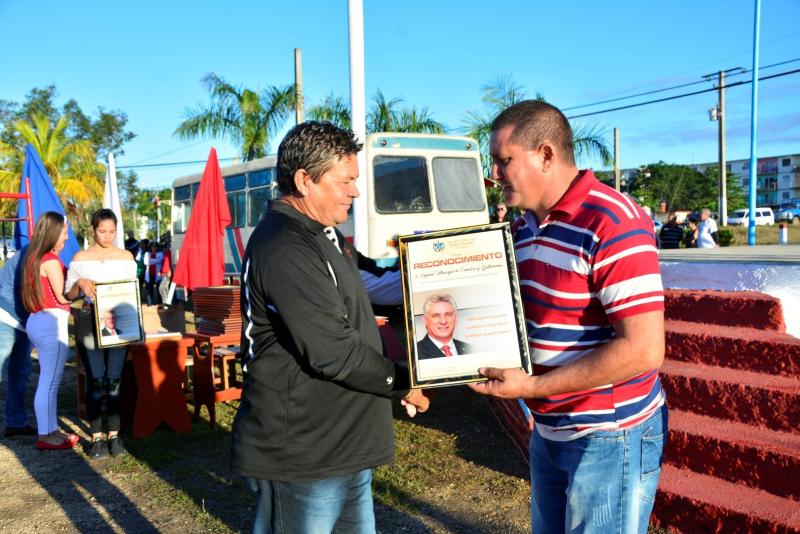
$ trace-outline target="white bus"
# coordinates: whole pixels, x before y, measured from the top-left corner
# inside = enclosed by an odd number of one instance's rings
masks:
[[[465,137],[424,134],[376,133],[368,135],[366,145],[366,173],[362,168],[360,180],[367,180],[367,194],[354,201],[367,203],[367,254],[382,266],[390,266],[398,262],[397,236],[429,231],[488,223],[489,217],[477,142]],[[226,230],[225,249],[226,276],[239,274],[247,241],[266,210],[268,200],[280,197],[277,187],[276,155],[222,168],[232,223]],[[174,258],[180,262],[180,249],[202,173],[176,179],[173,186],[172,227]],[[349,240],[354,236],[352,216],[339,228]]]

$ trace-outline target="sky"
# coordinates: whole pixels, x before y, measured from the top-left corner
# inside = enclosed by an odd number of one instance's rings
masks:
[[[349,62],[346,0],[238,1],[218,2],[196,1],[78,2],[0,0],[0,32],[6,45],[0,64],[0,99],[21,102],[32,88],[56,85],[59,106],[73,97],[87,114],[100,108],[125,112],[136,138],[123,147],[124,154],[115,154],[117,168],[135,168],[143,188],[169,187],[175,178],[203,171],[203,163],[142,167],[146,165],[205,160],[213,145],[221,158],[236,157],[238,148],[222,139],[180,140],[172,134],[187,110],[211,102],[201,79],[212,71],[234,84],[258,90],[294,82],[294,48],[301,48],[306,109],[329,95],[349,97]],[[482,87],[497,77],[509,76],[532,97],[539,93],[570,116],[715,87],[702,76],[737,67],[752,69],[755,0],[676,0],[667,2],[617,1],[418,0],[393,1],[364,0],[365,68],[367,98],[380,89],[387,98],[401,97],[406,104],[426,108],[453,133],[462,134],[468,111],[483,113]],[[620,128],[620,167],[630,168],[660,161],[685,164],[717,162],[717,123],[709,121],[708,109],[717,104],[716,92],[570,120],[574,126],[599,128],[613,147],[613,128]],[[759,82],[757,136],[759,157],[800,153],[800,76],[799,72]],[[786,64],[761,69],[761,77],[800,69],[800,0],[762,0],[758,65]],[[751,84],[726,90],[728,160],[750,158]],[[702,83],[633,99],[572,109],[576,106],[694,82]],[[282,135],[294,122],[294,116],[272,141],[269,152],[274,153]],[[597,159],[583,159],[580,167],[605,168]],[[751,79],[748,74],[729,77],[728,83]]]

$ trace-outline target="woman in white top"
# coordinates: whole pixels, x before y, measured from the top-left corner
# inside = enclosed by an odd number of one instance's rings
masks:
[[[93,459],[104,459],[110,455],[119,456],[127,452],[118,434],[120,429],[121,381],[122,370],[127,356],[127,347],[120,347],[103,349],[98,346],[97,322],[94,317],[94,306],[86,302],[76,317],[76,342],[83,346],[82,362],[87,374],[86,387],[86,405],[92,439],[90,455]],[[95,282],[136,279],[136,264],[130,252],[114,245],[117,228],[117,218],[113,211],[105,208],[93,213],[92,222],[94,245],[76,253],[70,266],[65,291],[67,298],[77,298],[81,291],[88,302],[95,298]],[[108,442],[103,439],[101,409],[104,396],[106,403]],[[115,328],[114,336],[123,332]]]

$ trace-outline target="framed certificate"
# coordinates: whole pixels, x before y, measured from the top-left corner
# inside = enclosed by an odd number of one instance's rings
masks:
[[[138,279],[109,282],[98,282],[95,286],[96,297],[94,301],[98,347],[107,348],[145,340],[142,318]]]
[[[520,293],[510,226],[506,222],[399,237],[399,245],[411,383],[414,388],[438,387],[486,380],[477,372],[480,367],[522,368],[531,375],[531,367],[524,314]]]

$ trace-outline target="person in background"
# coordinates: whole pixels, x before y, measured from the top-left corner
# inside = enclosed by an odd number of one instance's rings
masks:
[[[159,304],[158,284],[161,279],[161,271],[164,255],[156,241],[150,242],[149,251],[145,257],[145,272],[144,279],[146,287],[147,305]]]
[[[579,170],[575,164],[572,128],[561,111],[545,102],[529,100],[513,105],[498,115],[491,125],[490,152],[493,159],[493,177],[501,184],[507,204],[528,210],[513,228],[515,253],[535,375],[531,376],[521,369],[480,368],[487,381],[470,386],[477,392],[504,398],[524,398],[535,418],[530,446],[532,529],[534,533],[587,532],[646,533],[658,483],[667,423],[666,399],[658,374],[665,350],[663,289],[652,219],[629,198],[596,180],[591,170]]]
[[[490,218],[490,222],[493,223],[510,222],[507,217],[508,209],[505,203],[501,202],[495,205],[494,214]]]
[[[697,220],[691,216],[688,220],[687,226],[688,230],[685,234],[683,238],[683,243],[686,248],[697,248],[698,238],[698,227]]]
[[[707,208],[703,208],[700,213],[700,223],[698,227],[697,246],[699,248],[717,248],[719,245],[719,241],[718,228],[715,220],[711,216],[711,211]]]
[[[23,261],[21,292],[23,305],[30,314],[26,323],[26,330],[29,338],[37,350],[40,370],[34,405],[38,430],[38,440],[35,446],[40,450],[52,450],[71,449],[79,442],[78,435],[64,433],[59,429],[57,417],[57,396],[65,363],[69,355],[68,336],[68,324],[70,301],[63,296],[65,268],[58,255],[64,247],[68,230],[65,216],[55,212],[45,212],[38,219]]]
[[[32,348],[24,327],[28,314],[20,300],[21,259],[25,254],[26,248],[16,254],[5,263],[0,271],[0,382],[5,381],[6,387],[5,428],[4,437],[9,438],[21,435],[36,435],[37,431],[29,423],[25,402],[30,371],[32,367],[31,354]]]
[[[677,215],[673,213],[669,215],[668,222],[660,229],[660,241],[662,249],[679,249],[684,234],[683,229],[677,222]]]
[[[149,240],[145,238],[139,241],[138,245],[138,249],[134,254],[134,259],[137,265],[137,276],[139,280],[139,288],[143,302],[147,302],[146,292],[145,277],[147,264],[146,260],[150,247]]]
[[[161,303],[166,303],[167,301],[172,275],[172,262],[171,245],[170,240],[166,239],[162,241],[163,260],[160,270],[161,277],[158,288]]]
[[[305,534],[340,532],[376,532],[371,486],[372,468],[394,461],[391,397],[402,399],[410,416],[428,408],[428,399],[418,390],[409,390],[408,367],[390,361],[384,356],[381,337],[359,272],[357,251],[334,227],[345,221],[353,198],[359,195],[355,182],[359,174],[356,154],[363,148],[352,133],[325,122],[310,121],[294,126],[279,144],[277,166],[281,199],[270,201],[269,208],[250,237],[242,265],[242,301],[243,333],[241,351],[245,381],[232,432],[232,467],[258,495],[254,532]]]
[[[114,245],[118,220],[111,209],[100,209],[94,213],[91,220],[94,242],[88,249],[78,252],[71,263],[65,287],[65,296],[73,301],[83,295],[85,300],[82,308],[75,316],[76,342],[82,346],[80,353],[86,376],[86,408],[92,439],[89,453],[91,458],[97,460],[124,455],[127,451],[120,437],[121,377],[127,354],[127,346],[104,348],[99,347],[97,341],[100,336],[118,335],[115,311],[109,308],[105,311],[102,318],[103,327],[98,335],[94,312],[95,306],[91,303],[96,297],[96,283],[134,278],[136,265],[130,252]],[[105,399],[107,439],[103,432],[102,408]]]
[[[127,233],[127,238],[124,242],[124,248],[131,253],[134,258],[138,251],[139,242],[134,236],[134,232],[130,229]]]

